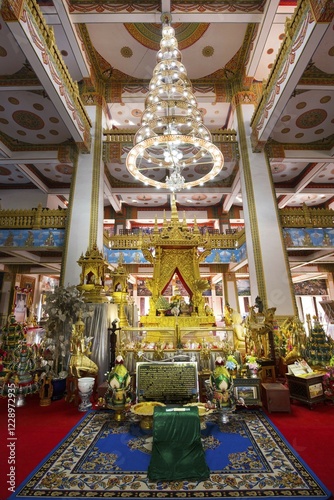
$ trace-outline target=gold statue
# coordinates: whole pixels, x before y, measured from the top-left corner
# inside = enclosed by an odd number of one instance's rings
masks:
[[[271,308],[264,310],[262,302],[257,296],[257,303],[249,308],[249,314],[245,323],[247,347],[247,352],[255,355],[259,358],[270,358],[271,354],[270,352],[269,335],[273,330],[274,319],[276,308]],[[255,309],[259,309],[256,314]]]
[[[76,377],[81,378],[81,372],[85,372],[94,375],[98,374],[98,368],[96,364],[89,358],[91,351],[92,337],[84,337],[84,329],[85,327],[80,314],[80,316],[77,322],[72,328],[72,332],[70,348],[71,356],[69,366],[69,374]]]
[[[231,318],[233,330],[234,345],[234,349],[239,351],[241,350],[245,351],[245,328],[244,328],[242,315],[238,312],[237,311],[233,311]]]
[[[227,302],[224,307],[224,317],[225,325],[228,326],[232,326],[232,317],[233,309]]]

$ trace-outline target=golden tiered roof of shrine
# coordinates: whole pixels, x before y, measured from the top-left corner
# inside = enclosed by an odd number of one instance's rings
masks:
[[[179,219],[176,206],[175,197],[171,196],[171,217],[169,221],[166,218],[165,212],[164,214],[163,224],[161,229],[158,228],[157,218],[155,221],[155,226],[153,231],[150,235],[150,244],[156,246],[160,246],[164,247],[168,246],[179,247],[183,247],[206,246],[207,238],[200,231],[197,224],[196,218],[194,219],[194,223],[192,227],[188,226],[186,220],[184,213],[183,222]]]
[[[126,234],[111,236],[107,237],[110,248],[119,249],[141,249],[144,251],[153,247],[162,247],[185,248],[198,247],[204,250],[210,250],[214,248],[234,248],[243,244],[245,240],[244,231],[239,231],[238,233],[225,235],[219,233],[201,232],[195,217],[192,226],[187,224],[185,212],[181,221],[180,219],[177,210],[174,194],[171,198],[171,216],[169,221],[164,213],[162,226],[158,225],[157,216],[155,219],[154,227],[150,233],[145,233],[141,231],[137,234]]]

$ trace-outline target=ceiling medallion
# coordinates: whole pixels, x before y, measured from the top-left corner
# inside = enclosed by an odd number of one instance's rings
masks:
[[[41,130],[45,125],[44,121],[37,115],[36,114],[29,111],[23,110],[16,110],[12,115],[13,120],[20,126],[27,129],[32,130]]]
[[[133,38],[147,48],[156,51],[159,49],[159,45],[161,38],[161,25],[157,23],[125,23],[124,26]],[[188,48],[201,39],[201,38],[207,30],[210,24],[200,23],[173,23],[173,24],[178,41],[179,49],[183,50]],[[168,21],[167,17],[164,21]],[[166,15],[170,17],[170,14]]]
[[[205,47],[204,47],[202,51],[202,55],[205,57],[212,57],[214,53],[214,48],[211,46],[207,46]]]
[[[302,114],[296,119],[296,123],[297,127],[303,129],[307,129],[312,128],[319,125],[325,121],[328,115],[327,114],[326,110],[325,110],[321,108],[319,109],[314,109],[307,111]]]
[[[129,47],[126,46],[122,47],[120,51],[122,56],[125,58],[129,58],[132,57],[133,53],[132,49]]]
[[[220,150],[212,143],[211,134],[203,123],[203,117],[192,91],[192,86],[182,62],[174,30],[170,25],[170,15],[162,14],[163,21],[162,37],[157,55],[157,63],[153,71],[153,76],[149,85],[149,92],[145,101],[145,108],[141,118],[141,125],[134,139],[134,146],[130,151],[126,160],[126,166],[129,172],[138,180],[145,184],[174,191],[178,191],[200,185],[211,180],[222,170],[224,159]],[[183,171],[187,166],[187,171],[195,175],[195,180],[187,181],[183,175]],[[161,181],[153,179],[151,174],[154,169],[159,169]],[[195,169],[196,165],[206,165],[203,169]]]

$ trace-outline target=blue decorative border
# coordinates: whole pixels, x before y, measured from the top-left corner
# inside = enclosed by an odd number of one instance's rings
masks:
[[[21,247],[19,248],[43,247],[62,248],[64,245],[65,229],[2,229],[0,232],[0,247]]]

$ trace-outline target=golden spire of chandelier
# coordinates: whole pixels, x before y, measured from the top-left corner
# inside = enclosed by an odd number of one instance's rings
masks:
[[[147,185],[178,191],[203,184],[213,179],[222,169],[224,161],[221,151],[213,144],[210,132],[204,125],[202,114],[192,91],[192,86],[182,62],[174,30],[170,25],[171,14],[163,14],[162,38],[160,44],[160,49],[157,54],[157,61],[149,87],[149,92],[146,99],[140,127],[134,138],[134,146],[130,151],[126,160],[126,166],[129,172],[137,179]]]

